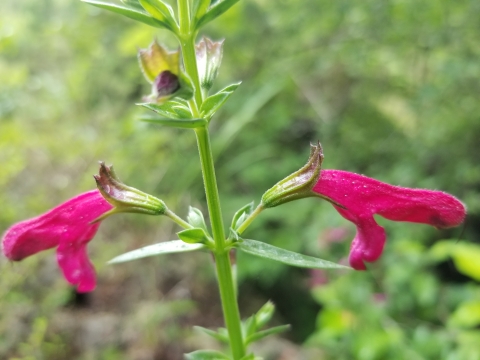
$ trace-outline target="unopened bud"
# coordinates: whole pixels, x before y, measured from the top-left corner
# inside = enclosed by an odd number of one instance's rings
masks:
[[[266,208],[274,207],[291,201],[307,197],[317,196],[312,191],[313,186],[317,183],[320,176],[321,167],[323,160],[323,152],[320,143],[316,145],[311,145],[311,152],[307,164],[300,169],[279,182],[266,192],[262,197],[262,205]]]
[[[162,215],[168,209],[163,201],[151,195],[145,193],[135,188],[126,185],[121,182],[112,167],[106,166],[104,162],[100,162],[100,166],[99,175],[94,175],[99,190],[102,195],[114,208],[93,221],[95,222],[115,213],[126,212],[147,214],[150,215]]]

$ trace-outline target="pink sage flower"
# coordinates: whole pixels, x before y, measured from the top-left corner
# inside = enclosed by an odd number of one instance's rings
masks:
[[[384,228],[378,225],[373,216],[377,214],[394,221],[404,221],[431,225],[437,228],[455,227],[462,223],[466,214],[466,208],[460,201],[451,195],[440,191],[406,188],[391,185],[354,173],[337,170],[321,170],[320,177],[311,190],[315,193],[332,201],[332,204],[342,216],[356,225],[357,233],[352,243],[349,260],[352,267],[358,270],[366,270],[364,262],[372,262],[377,260],[382,253],[386,237]]]
[[[98,190],[94,190],[79,195],[37,217],[17,223],[8,229],[2,238],[2,250],[6,257],[14,261],[18,261],[44,250],[57,247],[57,261],[67,281],[73,285],[77,285],[77,292],[88,292],[94,290],[96,283],[95,270],[88,257],[86,249],[87,244],[92,240],[98,229],[100,223],[90,223],[113,208],[104,198]]]

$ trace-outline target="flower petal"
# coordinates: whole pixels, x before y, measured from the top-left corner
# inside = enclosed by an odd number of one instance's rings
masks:
[[[381,254],[385,240],[385,230],[375,222],[373,215],[378,214],[390,220],[399,221],[405,221],[428,224],[440,228],[445,228],[459,225],[464,220],[466,213],[465,207],[458,199],[446,193],[439,191],[405,188],[391,185],[354,173],[337,170],[322,170],[320,178],[314,187],[313,191],[332,200],[345,207],[345,209],[335,207],[343,217],[357,225],[357,234],[352,244],[350,259],[351,266],[357,269],[365,269],[364,261],[375,261]]]
[[[57,249],[57,260],[66,280],[71,284],[77,286],[77,291],[80,293],[89,292],[94,290],[96,285],[96,279],[95,270],[88,257],[86,250],[87,243],[93,238],[100,224],[98,223],[91,226],[89,230],[85,233],[85,237],[82,241],[72,242],[62,242]]]
[[[23,221],[12,226],[5,234],[2,240],[2,249],[7,258],[16,261],[21,260],[40,251],[58,246],[58,261],[68,281],[73,284],[78,284],[83,289],[92,289],[95,285],[95,273],[86,254],[85,245],[94,237],[99,225],[90,223],[113,207],[104,199],[98,190],[94,190],[78,195],[44,214],[32,219]],[[80,270],[81,275],[75,275],[75,269]]]
[[[369,216],[365,217],[357,217],[354,222],[357,227],[357,232],[352,242],[350,251],[349,260],[351,266],[357,270],[366,270],[365,261],[370,262],[376,261],[382,254],[386,239],[386,236],[384,228],[377,224],[373,216]],[[344,215],[347,211],[335,206],[338,212],[347,219],[351,219],[353,217],[348,217]]]

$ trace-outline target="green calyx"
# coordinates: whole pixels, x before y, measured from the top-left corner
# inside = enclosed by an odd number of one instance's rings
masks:
[[[285,203],[303,198],[315,196],[317,195],[312,191],[313,186],[317,183],[320,177],[321,167],[323,160],[323,151],[319,142],[315,145],[311,145],[311,152],[307,164],[300,169],[279,182],[271,188],[265,192],[261,199],[261,203],[264,208],[271,208]]]
[[[168,209],[163,201],[151,195],[145,193],[135,188],[126,185],[121,182],[115,172],[112,166],[106,166],[104,162],[100,162],[100,166],[99,175],[94,175],[97,187],[102,195],[114,208],[93,221],[95,222],[99,221],[113,214],[122,212],[139,213],[151,215],[163,215]]]

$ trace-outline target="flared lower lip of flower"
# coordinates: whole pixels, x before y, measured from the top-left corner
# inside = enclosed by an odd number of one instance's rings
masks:
[[[439,228],[445,228],[457,226],[463,222],[466,215],[466,209],[463,203],[453,196],[444,192],[431,190],[406,188],[387,184],[365,176],[345,171],[335,170],[322,170],[318,181],[313,188],[314,192],[343,206],[343,208],[334,205],[336,209],[342,216],[356,225],[357,233],[352,243],[350,254],[350,263],[352,267],[358,270],[366,269],[364,262],[372,262],[377,260],[382,253],[386,237],[385,230],[375,222],[374,215],[377,214],[393,221],[402,221],[427,224]]]
[[[17,223],[8,229],[2,239],[2,251],[9,260],[18,261],[41,251],[57,247],[57,262],[69,284],[76,285],[78,293],[91,291],[95,288],[96,282],[95,271],[87,255],[86,246],[92,240],[98,229],[100,223],[92,224],[90,223],[104,213],[112,209],[112,205],[105,201],[98,190],[94,190],[79,195],[37,217]]]

